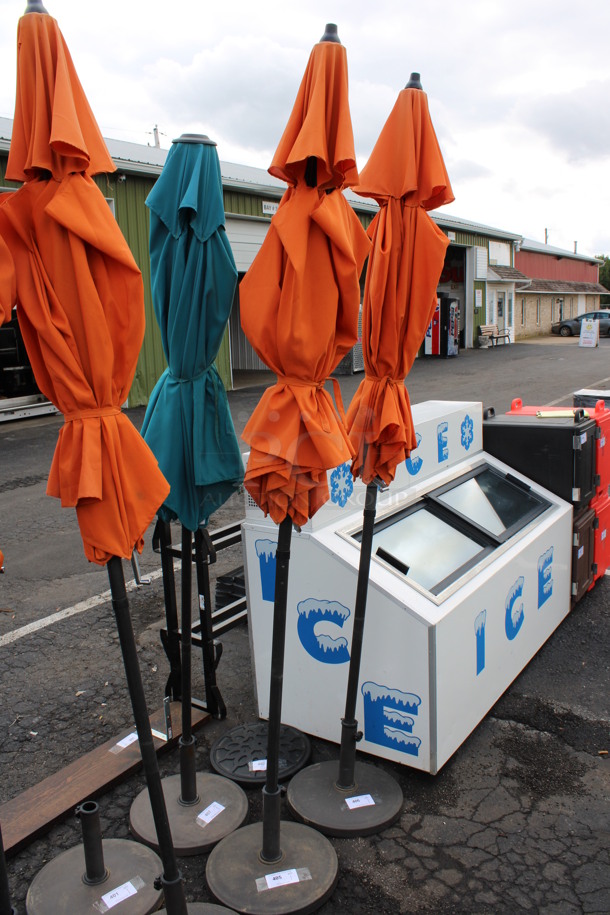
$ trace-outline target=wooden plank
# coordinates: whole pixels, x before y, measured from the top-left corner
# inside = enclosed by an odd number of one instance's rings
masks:
[[[135,727],[128,729],[49,777],[0,806],[0,822],[6,855],[15,854],[36,838],[50,829],[53,825],[73,812],[80,803],[98,797],[141,767],[142,762],[137,739],[122,748],[117,744],[135,733]],[[175,747],[181,734],[181,704],[173,701],[170,706],[173,726],[173,736],[168,742],[153,735],[153,741],[158,754]],[[165,716],[162,708],[150,716],[151,728],[165,734]],[[205,710],[192,708],[192,727],[195,731],[211,717]]]

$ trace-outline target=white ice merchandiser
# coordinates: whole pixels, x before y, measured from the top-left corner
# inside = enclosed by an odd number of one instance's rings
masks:
[[[378,496],[356,715],[363,736],[359,750],[434,774],[443,766],[570,611],[572,506],[482,451],[482,403],[430,401],[412,406],[418,447],[397,470],[395,482]],[[352,477],[347,463],[329,473],[330,499],[292,540],[288,592],[282,721],[307,733],[339,743],[344,709],[366,487]],[[242,534],[255,687],[260,717],[268,714],[277,528],[247,495]]]

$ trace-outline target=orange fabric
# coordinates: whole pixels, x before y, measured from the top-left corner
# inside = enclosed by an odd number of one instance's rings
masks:
[[[316,157],[318,166],[317,183],[319,188],[338,188],[355,184],[358,178],[351,120],[348,101],[348,76],[346,50],[340,43],[320,42],[312,50],[292,112],[269,169],[271,174],[294,186],[302,179],[307,160],[311,156]]]
[[[75,506],[87,559],[103,565],[113,556],[129,558],[134,547],[142,548],[142,535],[170,490],[153,455],[129,419],[120,411],[131,386],[144,333],[144,301],[141,274],[100,190],[85,172],[73,173],[74,159],[70,146],[67,162],[61,163],[62,145],[49,158],[61,179],[29,180],[0,206],[0,235],[8,247],[15,265],[20,326],[37,383],[42,392],[65,414],[50,472],[47,493],[61,499],[62,506]],[[29,13],[20,22],[18,80],[22,79],[34,62],[45,59],[47,34],[59,35],[56,24],[45,15]],[[42,145],[39,131],[33,131],[32,149],[17,145],[24,159],[20,163],[13,155],[13,169],[39,168]],[[31,124],[35,119],[20,106],[35,102],[18,81],[16,122]],[[69,135],[66,93],[60,93],[63,136]],[[58,71],[67,66],[65,45],[56,42]],[[55,69],[50,65],[39,77],[51,79]],[[78,113],[84,109],[79,96],[73,106]],[[93,161],[84,147],[82,163]],[[49,122],[56,122],[50,110]]]
[[[390,197],[404,199],[405,205],[420,206],[427,211],[451,202],[454,198],[442,155],[430,116],[426,92],[410,88],[401,91],[354,189],[359,195],[376,199],[381,205]]]
[[[14,263],[10,252],[3,238],[0,236],[0,326],[11,319],[12,309],[16,301],[16,281]]]
[[[11,142],[6,172],[6,179],[21,181],[36,177],[42,171],[50,172],[54,178],[59,179],[73,172],[85,172],[90,175],[103,172],[114,172],[115,168],[77,75],[69,52],[56,20],[46,14],[30,13],[21,17],[18,24],[17,45],[17,95]]]
[[[131,386],[144,331],[144,307],[141,274],[104,198],[92,179],[84,175],[73,175],[61,181],[29,181],[0,208],[0,233],[12,252],[16,268],[20,326],[37,383],[44,394],[67,416],[60,433],[50,472],[47,493],[61,499],[62,506],[75,506],[87,558],[104,565],[112,555],[129,558],[136,543],[141,550],[141,537],[169,490],[153,455],[129,419],[119,411]]]
[[[318,179],[325,188],[330,180],[340,183],[354,178],[355,160],[347,100],[347,76],[345,50],[339,44],[321,43],[315,47],[291,117],[270,171],[295,183],[286,191],[256,259],[240,285],[241,325],[258,355],[278,376],[278,382],[264,393],[242,435],[251,448],[245,479],[246,488],[262,510],[278,524],[288,515],[301,527],[329,497],[326,472],[353,457],[349,440],[324,382],[356,341],[359,305],[359,276],[371,245],[359,221],[339,189],[327,193],[320,187],[308,188],[303,179],[307,158],[317,156]]]
[[[359,194],[377,199],[380,209],[368,230],[373,244],[368,266],[363,307],[362,339],[365,375],[350,405],[347,416],[347,426],[356,456],[352,464],[352,473],[368,483],[379,476],[387,485],[394,479],[396,467],[416,445],[409,399],[404,380],[411,368],[436,306],[436,292],[449,240],[427,214],[426,209],[451,202],[454,198],[429,114],[426,95],[420,90],[404,89],[400,94],[354,190]]]

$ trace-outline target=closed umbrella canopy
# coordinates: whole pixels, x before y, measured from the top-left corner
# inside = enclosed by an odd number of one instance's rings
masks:
[[[10,320],[12,309],[16,300],[16,279],[13,259],[7,246],[2,237],[0,237],[0,326],[5,322]]]
[[[106,201],[90,175],[115,170],[85,97],[57,22],[47,14],[29,13],[20,19],[18,29],[18,73],[15,127],[6,173],[8,179],[26,181],[0,208],[0,231],[15,262],[20,325],[38,387],[65,414],[50,472],[47,493],[76,510],[87,558],[102,565],[112,556],[129,558],[169,489],[149,448],[121,409],[131,385],[144,332],[144,307],[141,275]]]
[[[454,199],[442,156],[429,113],[426,94],[419,87],[402,89],[354,190],[360,195],[374,198],[381,208],[368,229],[373,245],[368,266],[363,306],[362,339],[365,375],[349,407],[347,423],[356,457],[351,470],[367,484],[378,477],[388,484],[394,479],[396,467],[416,446],[409,399],[404,380],[411,368],[436,306],[436,292],[449,240],[426,212]]]
[[[190,531],[196,530],[240,485],[243,478],[243,464],[224,387],[214,364],[230,313],[237,283],[237,272],[226,232],[220,166],[215,145],[205,139],[186,136],[173,143],[161,175],[146,202],[151,211],[150,246],[153,301],[168,366],[153,390],[141,432],[156,456],[172,488],[159,513],[163,520],[178,519]]]
[[[297,526],[304,524],[329,497],[326,471],[352,458],[350,443],[329,393],[323,389],[324,382],[356,341],[360,295],[359,276],[370,246],[366,233],[340,190],[358,180],[348,99],[346,49],[336,41],[320,41],[312,51],[292,113],[269,171],[289,184],[257,256],[240,287],[241,317],[243,329],[260,358],[278,375],[278,382],[266,391],[242,434],[251,449],[245,480],[246,487],[259,506],[278,524],[289,514]]]

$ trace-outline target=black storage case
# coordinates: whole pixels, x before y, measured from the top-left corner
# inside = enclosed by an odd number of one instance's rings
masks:
[[[596,490],[595,466],[597,425],[595,420],[586,417],[583,410],[576,410],[573,417],[540,417],[532,415],[497,415],[492,407],[485,410],[483,416],[483,449],[573,505],[575,512],[587,507]]]
[[[578,602],[589,589],[594,580],[595,515],[595,511],[590,508],[575,514],[573,521],[572,565],[571,576],[571,601],[572,605]]]

